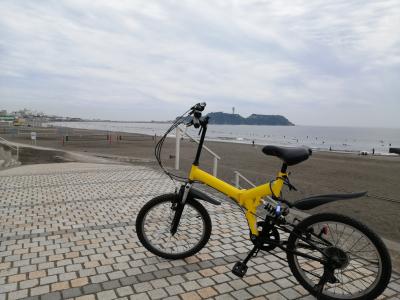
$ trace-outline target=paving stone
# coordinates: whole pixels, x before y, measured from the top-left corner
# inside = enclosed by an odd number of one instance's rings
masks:
[[[208,299],[217,295],[218,294],[216,290],[211,287],[207,287],[197,290],[197,293],[204,299]]]
[[[8,278],[8,282],[10,283],[14,283],[26,280],[26,274],[16,274],[18,275],[13,275]]]
[[[229,294],[224,294],[222,295],[217,296],[216,295],[215,300],[235,300],[235,298]]]
[[[224,283],[220,284],[214,285],[214,288],[220,293],[218,294],[222,294],[227,293],[232,291],[234,289],[227,283]]]
[[[24,299],[25,300],[38,300],[41,298],[38,296],[31,296]]]
[[[79,288],[71,288],[69,289],[63,290],[62,293],[63,298],[72,298],[77,297],[82,295],[82,294]]]
[[[77,278],[77,276],[75,272],[71,272],[67,273],[63,273],[58,275],[61,282],[62,281],[72,280]]]
[[[228,282],[233,288],[234,290],[238,290],[244,288],[248,286],[243,280],[239,279],[235,280]]]
[[[293,283],[290,281],[284,278],[277,280],[274,282],[279,285],[279,286],[283,288],[287,288],[293,286]]]
[[[95,300],[95,295],[83,295],[85,296],[76,297],[75,300]]]
[[[147,282],[141,282],[143,283],[134,284],[134,290],[138,293],[145,292],[153,289],[153,287]]]
[[[85,285],[87,285],[89,283],[89,279],[86,277],[82,277],[84,278],[79,278],[71,280],[70,283],[72,287],[79,287]]]
[[[280,293],[286,298],[290,300],[295,299],[297,299],[301,297],[301,294],[300,294],[295,290],[292,288],[286,288],[288,289],[281,290]]]
[[[31,296],[41,295],[47,293],[49,293],[50,289],[50,286],[49,285],[46,285],[37,287],[31,289],[30,292]]]
[[[202,276],[197,272],[188,272],[190,273],[186,273],[184,276],[186,279],[190,281],[195,280],[202,278]]]
[[[20,299],[28,297],[28,289],[22,289],[24,290],[13,291],[15,292],[10,292],[8,295],[9,299]],[[5,295],[6,294],[2,294],[0,295]],[[4,297],[4,299],[6,299],[5,296]],[[1,300],[1,296],[0,298]]]
[[[164,279],[156,279],[158,280],[153,280],[149,282],[155,289],[165,287],[169,285],[169,283]]]
[[[136,276],[136,277],[139,282],[145,282],[150,281],[156,278],[155,277],[152,273],[144,273],[146,274],[141,274]]]
[[[89,277],[93,275],[96,275],[96,270],[93,268],[89,269],[85,269],[79,270],[79,277]]]
[[[132,276],[140,274],[142,274],[142,270],[141,272],[140,268],[130,268],[128,269],[127,269],[123,272],[125,272],[127,276]]]
[[[184,293],[185,292],[181,286],[177,284],[178,285],[173,285],[165,287],[165,289],[170,296],[171,296]]]
[[[180,297],[176,296],[172,296],[164,298],[164,300],[181,300]]]
[[[187,271],[185,268],[178,266],[176,267],[174,267],[169,270],[171,274],[176,275],[184,274],[188,272]]]
[[[102,283],[103,290],[104,289],[115,289],[120,287],[121,285],[119,281],[120,280],[110,280],[112,281],[107,281]]]
[[[100,266],[96,268],[96,272],[100,274],[104,273],[108,273],[113,271],[113,268],[109,265],[105,265],[107,266]]]
[[[195,281],[190,281],[182,283],[182,285],[186,291],[191,291],[196,290],[201,288],[199,284]]]
[[[53,276],[49,276],[40,278],[40,285],[50,284],[58,281],[58,280],[56,275],[51,275]]]
[[[189,272],[197,271],[201,269],[201,267],[197,264],[192,264],[185,266],[185,269]]]
[[[209,261],[203,261],[199,263],[199,265],[201,269],[202,270],[213,267],[214,265]]]
[[[97,293],[97,298],[100,299],[105,300],[109,300],[116,299],[117,297],[114,291],[112,290],[107,290],[109,291],[105,291]]]
[[[128,286],[126,286],[124,287],[118,288],[116,291],[119,297],[122,297],[133,294],[134,293],[132,288]]]
[[[184,300],[199,300],[201,299],[200,295],[195,292],[190,292],[182,294],[179,296]]]
[[[132,300],[148,300],[150,299],[148,295],[145,293],[141,293],[137,294],[131,295],[129,299]]]
[[[239,300],[249,299],[253,298],[253,296],[245,290],[239,290],[237,291],[231,292],[230,294],[235,298]]]
[[[46,272],[42,270],[41,271],[37,271],[31,272],[29,274],[29,279],[34,279],[44,277],[46,276]],[[49,275],[53,275],[50,273],[49,271]]]
[[[178,284],[184,282],[185,280],[182,276],[178,275],[174,275],[176,276],[171,276],[166,278],[166,279],[169,283],[173,285],[174,284]]]
[[[151,299],[162,299],[166,297],[167,295],[168,297],[168,295],[164,289],[160,288],[158,289],[156,289],[148,291],[148,293]]]
[[[231,280],[230,279],[230,278],[224,274],[217,274],[219,275],[212,276],[212,278],[215,282],[220,283],[226,282]]]
[[[255,275],[260,279],[261,282],[266,282],[274,280],[274,278],[268,273],[259,273]]]
[[[153,274],[156,278],[162,278],[170,276],[171,274],[169,270],[166,269],[164,270],[155,271]]]
[[[90,280],[93,283],[99,283],[104,282],[108,280],[107,276],[103,274],[98,275],[92,276],[91,275]]]
[[[202,287],[206,287],[214,285],[216,283],[210,278],[203,278],[196,280],[198,284]]]
[[[62,298],[61,293],[59,292],[50,292],[52,293],[48,293],[41,296],[41,300],[61,300]]]
[[[273,300],[288,300],[286,299],[285,298],[285,297],[279,293],[275,293],[267,295],[268,298],[266,299]]]
[[[287,273],[284,272],[280,270],[274,270],[269,273],[275,278],[280,278],[287,277]]]
[[[20,281],[19,286],[20,289],[26,289],[39,285],[39,280],[37,279],[29,279],[31,280]]]
[[[119,280],[122,286],[131,285],[136,284],[134,283],[138,283],[138,281],[136,277],[134,276],[130,276],[122,278]]]
[[[278,285],[272,282],[267,282],[269,283],[265,283],[260,286],[268,292],[266,293],[272,293],[277,291],[281,289]]]
[[[92,294],[97,293],[101,291],[102,291],[102,289],[101,284],[97,283],[95,284],[89,284],[82,287],[84,295],[85,294]]]

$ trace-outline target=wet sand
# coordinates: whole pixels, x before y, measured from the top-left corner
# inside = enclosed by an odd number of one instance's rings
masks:
[[[368,196],[352,200],[340,201],[322,206],[307,212],[311,213],[322,212],[339,212],[353,217],[367,224],[383,237],[400,242],[400,225],[398,221],[400,214],[400,156],[393,157],[377,156],[360,156],[356,154],[343,154],[328,152],[315,152],[308,160],[289,168],[291,182],[298,188],[297,192],[284,191],[284,195],[289,201],[318,194],[368,191]],[[218,177],[234,184],[234,170],[238,171],[256,184],[260,184],[275,177],[281,165],[280,160],[274,157],[264,155],[261,150],[262,146],[257,146],[219,142],[206,142],[206,145],[221,157],[218,167]],[[106,141],[74,141],[62,145],[60,136],[48,136],[42,140],[39,134],[38,145],[64,150],[83,152],[99,155],[125,156],[155,161],[154,154],[155,142],[152,137],[123,133],[137,141],[128,141],[116,142],[115,137],[118,133],[113,133],[113,140],[111,145]],[[197,144],[184,139],[181,143],[181,170],[188,170],[195,154]],[[175,139],[168,139],[163,149],[164,164],[171,167],[174,165],[175,145]],[[212,173],[212,156],[204,150],[201,160],[201,167]],[[28,137],[15,137],[3,135],[7,139],[18,142],[29,143]],[[78,134],[99,134],[102,132],[90,130],[74,130]],[[34,157],[30,157],[30,163],[34,162]]]

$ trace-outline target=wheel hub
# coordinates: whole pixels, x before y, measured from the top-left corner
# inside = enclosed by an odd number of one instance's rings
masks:
[[[335,269],[344,269],[348,266],[350,259],[347,253],[341,249],[337,247],[328,247],[323,250],[323,252],[328,258],[328,263]]]

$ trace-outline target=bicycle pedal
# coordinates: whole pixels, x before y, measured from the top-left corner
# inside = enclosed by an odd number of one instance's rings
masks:
[[[232,273],[237,276],[241,278],[246,274],[248,267],[242,262],[237,262],[234,266],[232,270]]]

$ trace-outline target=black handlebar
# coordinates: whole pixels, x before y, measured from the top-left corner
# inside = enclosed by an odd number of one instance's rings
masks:
[[[204,102],[200,103],[195,104],[197,105],[192,106],[189,115],[193,115],[193,117],[191,121],[187,126],[194,125],[195,128],[199,128],[201,124],[200,121],[200,119],[202,115],[202,111],[204,111],[206,104],[207,103]]]

